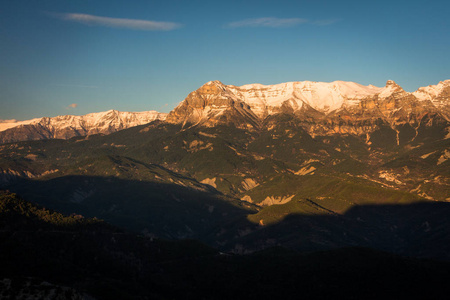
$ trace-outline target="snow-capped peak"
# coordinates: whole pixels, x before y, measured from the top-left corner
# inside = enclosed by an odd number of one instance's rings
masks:
[[[51,118],[47,117],[31,119],[32,120],[19,121],[11,120],[7,122],[0,123],[0,131],[2,131],[22,125],[28,125],[39,124],[46,127],[50,126],[58,130],[65,128],[70,128],[90,132],[101,132],[108,129],[114,129],[119,130],[148,123],[157,120],[163,120],[166,118],[167,114],[154,111],[134,112],[122,112],[115,110],[109,110],[104,112],[92,113],[80,116],[70,115],[63,115]]]
[[[298,109],[302,107],[305,103],[317,110],[327,113],[345,106],[349,106],[354,105],[362,99],[380,93],[383,88],[376,87],[372,85],[368,86],[364,86],[353,82],[335,81],[330,83],[322,82],[302,81],[304,82],[290,82],[273,85],[249,84],[238,87],[234,86],[226,86],[236,97],[242,100],[249,105],[256,114],[261,116],[266,112],[270,114],[270,111],[281,106],[288,101]]]
[[[448,89],[450,86],[450,80],[440,81],[437,85],[430,85],[426,87],[421,87],[416,91],[413,94],[417,99],[422,100],[432,100],[440,95],[445,90],[443,89]]]
[[[307,81],[295,82],[289,82],[271,85],[266,85],[258,83],[248,84],[240,86],[226,85],[219,81],[210,81],[192,93],[174,109],[169,118],[171,123],[180,120],[189,120],[194,123],[198,123],[203,117],[207,118],[216,117],[222,114],[237,103],[246,104],[257,118],[262,119],[269,115],[275,114],[285,110],[296,111],[313,109],[326,115],[341,109],[356,111],[376,106],[375,102],[386,100],[390,103],[393,99],[399,100],[407,97],[411,101],[413,93],[408,93],[393,80],[388,80],[383,88],[372,85],[363,85],[353,82],[344,81],[324,82]],[[433,105],[437,107],[447,107],[450,96],[450,79],[436,85],[420,89],[413,95],[427,99],[432,99]],[[383,104],[385,109],[389,110],[393,103]],[[192,119],[187,115],[196,115]],[[400,102],[395,105],[404,105]]]
[[[210,81],[204,84],[205,85],[214,85],[223,86],[225,85],[221,82],[217,80],[213,80],[215,81]]]
[[[392,80],[388,80],[386,83],[385,87],[383,88],[382,89],[378,96],[380,99],[384,99],[389,97],[393,95],[394,93],[398,94],[402,93],[406,94],[406,92],[396,83]]]
[[[387,80],[386,85],[386,87],[391,86],[399,87],[399,86],[395,81],[391,80]]]

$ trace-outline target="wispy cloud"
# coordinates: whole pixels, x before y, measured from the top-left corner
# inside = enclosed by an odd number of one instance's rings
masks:
[[[145,20],[134,19],[116,18],[105,17],[86,14],[72,13],[48,13],[52,16],[60,19],[66,21],[70,21],[92,26],[100,26],[118,28],[122,28],[135,30],[154,31],[168,31],[176,29],[182,27],[182,24],[170,22],[164,22]]]
[[[78,104],[74,103],[70,104],[67,108],[69,109],[73,108],[77,108]]]
[[[263,18],[247,19],[239,21],[229,23],[225,26],[229,28],[250,27],[267,27],[276,28],[291,27],[300,24],[308,22],[308,20],[299,18],[283,18],[265,17]]]
[[[229,23],[224,26],[227,28],[256,27],[282,28],[292,27],[301,24],[309,24],[321,26],[329,25],[335,23],[339,21],[339,19],[328,19],[313,21],[307,19],[299,18],[283,18],[266,17],[262,18],[247,19],[243,20]]]

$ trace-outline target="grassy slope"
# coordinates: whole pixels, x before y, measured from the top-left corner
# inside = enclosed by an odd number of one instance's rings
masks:
[[[258,214],[249,216],[248,220],[258,224],[262,219],[269,223],[279,222],[290,214],[304,213],[321,215],[323,211],[310,210],[308,199],[326,210],[342,214],[355,205],[413,203],[425,199],[412,192],[419,180],[422,189],[441,200],[448,196],[448,186],[440,182],[449,176],[448,161],[436,165],[450,139],[414,145],[383,145],[380,131],[378,143],[366,145],[366,137],[344,136],[310,137],[290,116],[282,115],[267,121],[265,129],[252,131],[223,126],[212,128],[194,127],[183,130],[178,126],[158,122],[129,129],[106,136],[19,143],[1,146],[0,168],[26,170],[39,174],[49,170],[59,170],[34,180],[6,184],[29,197],[65,211],[76,211],[103,218],[139,232],[143,230],[165,237],[194,237],[204,233],[203,228],[233,228],[226,233],[233,239],[233,234],[250,226],[241,220],[243,216],[254,213],[254,209],[244,202],[237,201],[234,197],[250,196],[253,202],[260,203],[267,197],[295,196],[290,204],[261,209]],[[398,185],[379,178],[379,172],[385,170],[398,175],[403,184]],[[208,178],[214,180],[217,191],[198,182]],[[257,186],[247,191],[243,182],[246,178],[253,180]],[[313,168],[312,172],[302,176],[293,173]],[[425,159],[420,157],[433,151],[438,151]],[[76,194],[81,194],[81,201],[77,200]]]

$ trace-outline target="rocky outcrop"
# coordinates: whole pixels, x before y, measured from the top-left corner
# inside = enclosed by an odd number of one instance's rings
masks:
[[[34,173],[28,170],[22,170],[6,169],[0,168],[0,187],[1,187],[6,184],[10,183],[14,181],[18,178],[37,178],[51,174],[60,171],[57,169],[53,169],[47,170],[41,173]]]
[[[423,102],[431,104],[438,109],[446,116],[448,121],[450,118],[450,80],[440,81],[438,85],[431,85],[426,87],[422,87],[417,90],[413,94],[417,99]]]
[[[259,126],[259,118],[255,115],[250,106],[240,99],[237,98],[227,87],[218,81],[212,81],[207,83],[195,91],[189,94],[186,99],[179,104],[167,117],[166,121],[170,123],[180,123],[186,126],[200,125],[210,127],[220,124],[233,125],[241,128],[250,128]]]

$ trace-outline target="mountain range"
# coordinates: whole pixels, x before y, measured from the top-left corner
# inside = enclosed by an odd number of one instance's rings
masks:
[[[46,117],[32,119],[24,121],[8,120],[0,122],[0,143],[8,143],[29,140],[37,140],[57,138],[58,139],[66,139],[78,136],[84,136],[96,134],[109,134],[116,131],[148,123],[157,120],[164,120],[167,114],[154,111],[136,112],[122,112],[114,110],[110,110],[105,112],[93,113],[81,116],[68,115],[53,117],[52,118]]]
[[[173,123],[191,124],[207,126],[214,126],[219,123],[233,124],[238,127],[246,127],[250,125],[256,129],[261,128],[268,117],[282,113],[293,114],[310,135],[356,134],[354,135],[370,134],[380,127],[380,123],[391,127],[395,134],[397,146],[403,136],[412,141],[418,134],[417,130],[425,114],[433,118],[435,122],[446,125],[449,119],[450,113],[449,99],[450,95],[450,80],[443,81],[437,85],[420,88],[414,93],[406,92],[390,79],[382,89],[371,85],[365,86],[352,82],[335,81],[330,83],[316,82],[291,82],[266,86],[258,84],[245,85],[240,87],[225,85],[218,81],[209,82],[193,92],[168,115],[167,121]],[[409,137],[407,131],[415,131],[414,137]]]
[[[304,126],[311,135],[354,134],[363,134],[372,132],[377,126],[376,122],[381,120],[387,123],[396,133],[397,143],[400,143],[400,131],[395,129],[406,127],[413,129],[420,125],[420,119],[425,114],[436,114],[448,121],[450,117],[450,80],[443,81],[438,84],[420,88],[412,93],[406,92],[392,80],[388,80],[385,87],[365,86],[353,82],[337,81],[329,83],[304,81],[283,83],[274,85],[251,84],[238,87],[230,85],[225,85],[218,81],[210,81],[197,90],[193,92],[172,111],[167,118],[167,122],[211,126],[215,126],[220,120],[245,126],[250,125],[258,129],[267,117],[281,113],[292,113],[302,120]],[[140,112],[120,112],[111,110],[106,112],[77,116],[68,115],[50,118],[46,117],[23,121],[9,120],[0,122],[0,143],[53,138],[67,138],[97,134],[108,134],[123,129],[148,123],[155,120],[166,120],[167,114],[154,111]],[[308,125],[312,120],[315,125]]]
[[[167,115],[155,113],[121,113],[113,111],[80,117],[66,116],[41,120],[37,123],[22,125],[0,132],[0,187],[17,193],[26,199],[67,214],[75,213],[103,219],[110,223],[145,236],[173,239],[193,238],[226,252],[247,253],[278,246],[305,251],[323,250],[354,246],[362,246],[404,255],[448,260],[450,233],[446,226],[450,210],[447,205],[450,198],[450,79],[435,85],[422,88],[413,93],[406,92],[393,81],[388,81],[385,87],[365,86],[351,82],[294,82],[271,85],[252,84],[238,87],[212,80],[191,93]]]

